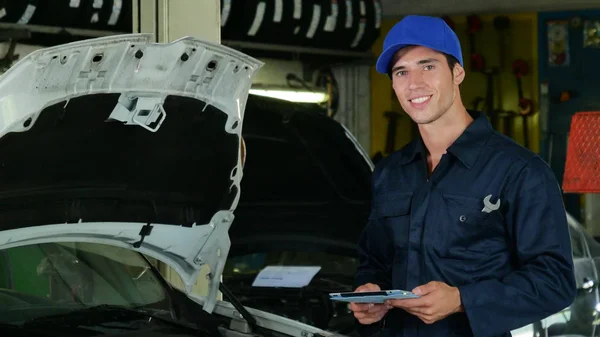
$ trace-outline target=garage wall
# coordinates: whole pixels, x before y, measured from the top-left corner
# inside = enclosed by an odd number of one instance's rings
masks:
[[[510,21],[510,27],[506,33],[505,66],[500,68],[499,73],[495,80],[495,109],[518,111],[518,95],[516,78],[512,71],[512,64],[517,59],[525,60],[529,66],[529,74],[523,77],[522,83],[524,97],[533,99],[535,114],[528,118],[528,137],[529,148],[539,154],[539,109],[537,69],[538,65],[537,30],[537,13],[523,13],[506,15]],[[477,97],[485,97],[487,85],[485,75],[470,71],[469,41],[465,16],[451,16],[456,25],[455,30],[462,44],[463,56],[467,73],[465,81],[461,89],[463,102],[468,108],[472,108],[472,102]],[[483,29],[476,37],[476,44],[477,52],[483,55],[487,64],[493,67],[500,66],[500,47],[498,43],[498,32],[494,29],[493,22],[496,15],[479,16],[483,22]],[[513,118],[512,138],[524,146],[522,117]]]
[[[537,13],[521,13],[507,15],[510,21],[510,27],[506,38],[507,44],[510,48],[506,49],[506,63],[496,80],[495,88],[500,89],[502,100],[496,99],[496,110],[501,106],[505,110],[517,110],[518,96],[515,77],[512,73],[511,65],[514,59],[520,58],[528,61],[531,74],[523,77],[523,90],[526,97],[533,99],[535,110],[539,110],[538,98],[537,77],[538,56],[537,39]],[[391,88],[391,80],[385,75],[378,74],[373,67],[372,72],[372,120],[371,155],[384,150],[387,130],[387,120],[384,116],[385,111],[392,110],[404,114]],[[463,55],[467,74],[461,89],[463,102],[470,110],[473,101],[477,96],[485,97],[486,83],[486,78],[483,74],[470,71],[470,54],[466,20],[466,16],[451,16],[456,31],[462,45]],[[480,17],[483,23],[482,31],[476,36],[476,44],[477,52],[483,55],[487,64],[494,67],[499,65],[499,47],[497,42],[497,33],[493,26],[494,15],[486,15]],[[399,120],[396,141],[396,150],[412,140],[412,122],[405,116]],[[530,148],[535,152],[539,152],[539,120],[537,112],[533,117],[529,117],[529,140]],[[372,49],[375,54],[381,54],[384,36],[399,19],[385,19],[382,28],[382,35],[376,42]],[[513,132],[516,141],[523,144],[523,125],[520,118],[514,120]]]
[[[422,0],[418,1],[410,0],[381,0],[385,15],[396,16],[411,14],[440,15],[465,14],[476,13],[512,13],[519,12],[550,11],[597,8],[598,4],[597,0],[529,0],[525,1],[521,0],[488,0],[484,1],[480,0]]]
[[[293,73],[301,78],[303,71],[302,64],[297,61],[290,61],[266,58],[262,58],[259,60],[265,63],[265,64],[253,79],[253,85],[270,85],[287,87],[286,77],[288,73]]]
[[[597,63],[600,58],[600,48],[584,47],[583,34],[583,24],[585,20],[600,20],[600,8],[596,10],[560,12],[545,12],[539,14],[539,51],[541,61],[539,67],[540,81],[548,83],[548,112],[545,121],[547,132],[542,139],[541,145],[543,158],[549,162],[556,176],[562,185],[566,158],[566,151],[572,116],[577,112],[590,111],[600,111],[600,68]],[[594,236],[600,235],[600,198],[596,195],[586,195],[584,199],[578,194],[566,194],[564,199],[567,211],[580,221],[585,220],[585,224]],[[548,31],[547,24],[551,21],[563,21],[567,24],[566,29],[568,36],[566,45],[569,51],[569,62],[563,66],[549,66],[548,61]],[[563,91],[570,91],[574,93],[573,98],[562,102],[558,99]],[[582,20],[580,25],[575,24],[571,19],[578,17]],[[583,206],[585,202],[585,212],[582,212]],[[560,50],[560,43],[556,46]]]

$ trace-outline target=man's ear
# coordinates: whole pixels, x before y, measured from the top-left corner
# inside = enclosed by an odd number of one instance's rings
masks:
[[[455,64],[453,72],[453,80],[456,85],[460,85],[464,80],[466,73],[465,75],[465,70],[459,63]]]

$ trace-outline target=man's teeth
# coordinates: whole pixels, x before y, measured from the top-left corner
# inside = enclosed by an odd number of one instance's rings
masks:
[[[411,100],[411,102],[416,103],[422,103],[426,101],[431,97],[429,96],[424,96],[422,97],[416,98]]]

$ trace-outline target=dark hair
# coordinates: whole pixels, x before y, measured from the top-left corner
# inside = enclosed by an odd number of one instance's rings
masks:
[[[449,54],[446,54],[444,53],[445,56],[449,67],[452,72],[457,63],[458,65],[459,63],[458,59],[453,56]]]
[[[445,53],[443,53],[447,61],[447,63],[452,73],[455,67],[457,63],[458,65],[459,63],[459,62],[457,58],[449,54]],[[391,67],[390,66],[388,73],[388,77],[389,75],[390,79],[392,78]]]

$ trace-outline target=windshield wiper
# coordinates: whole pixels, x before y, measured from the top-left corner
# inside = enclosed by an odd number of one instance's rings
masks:
[[[157,279],[163,287],[167,292],[169,296],[169,302],[171,310],[176,317],[180,320],[182,313],[182,309],[184,306],[178,299],[176,295],[175,291],[171,286],[164,278],[160,272],[148,259],[144,254],[140,253],[139,254],[145,261],[149,267],[152,273]]]
[[[158,316],[151,311],[137,308],[129,308],[121,306],[105,304],[82,309],[71,311],[64,313],[39,317],[30,320],[21,325],[25,328],[38,327],[50,325],[63,325],[86,326],[91,327],[110,322],[129,322],[145,320],[149,323],[153,319],[171,325],[178,327],[198,331],[194,327],[162,317]]]
[[[121,306],[103,304],[103,305],[94,306],[81,309],[72,310],[65,313],[43,316],[34,318],[24,323],[23,326],[31,326],[48,322],[53,323],[65,321],[72,321],[75,323],[79,323],[78,319],[89,320],[90,318],[94,318],[103,322],[112,320],[117,321],[121,320],[124,321],[142,318],[152,317],[152,314],[142,310],[132,309]]]
[[[219,289],[234,307],[242,316],[253,330],[255,332],[258,327],[257,321],[254,316],[252,316],[235,296],[221,281]]]

